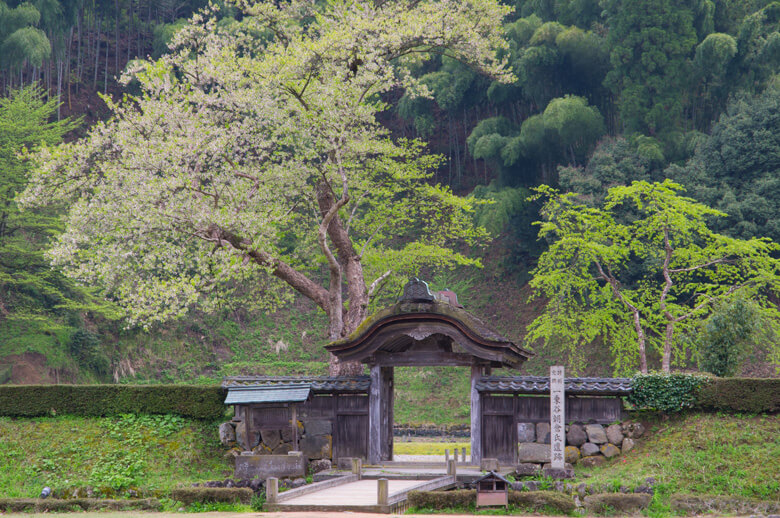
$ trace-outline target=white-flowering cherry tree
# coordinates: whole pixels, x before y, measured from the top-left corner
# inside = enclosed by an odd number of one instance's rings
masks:
[[[213,12],[201,13],[173,39],[168,56],[133,63],[123,79],[141,93],[109,104],[114,116],[94,127],[84,139],[41,151],[36,172],[21,201],[26,204],[68,203],[67,228],[51,251],[51,258],[72,277],[103,286],[127,308],[130,322],[147,324],[181,316],[194,306],[211,309],[237,291],[251,290],[251,303],[270,310],[296,292],[314,301],[328,316],[330,340],[347,335],[364,319],[371,299],[385,283],[396,283],[424,265],[478,264],[478,260],[457,252],[453,247],[483,243],[486,233],[471,222],[471,202],[429,182],[438,158],[426,155],[420,142],[395,140],[377,123],[377,114],[387,108],[381,96],[398,87],[428,93],[410,74],[410,68],[437,54],[454,57],[492,77],[510,80],[504,64],[496,58],[504,46],[500,23],[509,10],[494,0],[340,0],[324,3],[296,0],[285,2],[241,3],[242,20],[217,23]],[[338,365],[331,360],[331,373],[358,372],[360,365]]]

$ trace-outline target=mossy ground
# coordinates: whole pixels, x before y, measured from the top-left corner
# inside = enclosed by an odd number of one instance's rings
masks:
[[[88,487],[92,489],[97,497],[125,497],[133,492],[140,496],[166,496],[172,487],[208,480],[223,479],[233,472],[223,458],[224,448],[218,443],[216,422],[189,420],[174,416],[133,416],[107,418],[61,417],[26,419],[0,418],[0,494],[4,497],[37,497],[45,486],[51,487],[57,496],[72,496],[75,491],[84,496]]]
[[[652,476],[657,480],[655,502],[662,501],[669,495],[676,493],[719,495],[767,500],[780,500],[780,473],[776,460],[780,458],[780,417],[768,415],[747,416],[716,414],[692,414],[653,422],[646,438],[641,440],[636,448],[627,454],[616,458],[604,466],[589,469],[574,467],[582,482],[612,486],[618,490],[622,485],[631,489],[644,483],[645,479]]]

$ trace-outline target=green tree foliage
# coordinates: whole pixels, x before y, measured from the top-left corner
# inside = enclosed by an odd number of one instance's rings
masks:
[[[538,182],[537,170],[541,167],[543,176],[545,171],[552,172],[556,162],[563,161],[573,164],[583,161],[605,131],[603,119],[596,107],[588,106],[586,100],[580,97],[568,96],[563,98],[553,99],[547,106],[542,114],[532,116],[526,119],[519,128],[502,116],[483,120],[474,129],[467,139],[468,148],[472,156],[492,164],[501,172],[499,178],[504,184],[530,186]]]
[[[45,350],[48,344],[53,347],[64,346],[72,329],[71,322],[77,313],[88,312],[111,316],[112,312],[110,307],[95,297],[92,290],[80,286],[53,269],[44,254],[52,238],[62,229],[57,207],[21,212],[14,199],[27,185],[31,167],[24,151],[33,151],[42,145],[55,145],[61,142],[64,135],[76,126],[75,121],[48,122],[56,110],[56,104],[53,100],[45,101],[41,89],[35,88],[12,91],[11,96],[0,99],[0,332],[4,354],[34,350],[39,343]]]
[[[701,356],[700,367],[705,371],[723,377],[734,376],[743,362],[748,349],[759,335],[760,309],[748,301],[741,298],[737,298],[727,303],[719,305],[705,323],[699,337],[701,345]]]
[[[713,228],[739,238],[763,236],[780,241],[780,127],[780,87],[772,86],[761,95],[750,97],[744,96],[730,104],[726,112],[714,127],[711,134],[698,147],[694,156],[684,167],[674,166],[667,171],[667,175],[690,187],[692,193],[706,203],[729,215],[713,222]]]
[[[540,258],[531,283],[536,296],[547,299],[545,312],[528,327],[528,339],[562,344],[576,366],[582,360],[580,347],[598,337],[603,338],[613,351],[615,372],[629,373],[638,367],[644,373],[648,372],[648,346],[655,348],[661,356],[661,370],[669,372],[674,354],[682,354],[684,343],[679,334],[695,328],[709,315],[713,303],[728,299],[738,293],[751,297],[766,311],[778,312],[766,296],[780,287],[780,261],[773,257],[780,247],[768,239],[739,240],[715,233],[708,228],[707,220],[725,215],[681,194],[682,187],[668,180],[661,183],[634,182],[630,185],[611,187],[601,209],[574,203],[575,194],[560,194],[546,187],[540,188],[540,195],[545,197],[539,236],[550,241],[550,247]],[[617,216],[628,211],[634,214],[629,220]],[[637,273],[633,266],[642,263],[642,269]]]
[[[16,70],[27,63],[40,67],[45,59],[51,55],[51,46],[49,40],[44,32],[36,27],[40,22],[41,14],[37,8],[31,3],[24,3],[12,9],[4,2],[0,0],[0,66]]]
[[[215,308],[239,286],[253,286],[253,298],[263,307],[273,307],[290,289],[314,301],[329,317],[328,335],[332,339],[351,333],[366,316],[371,299],[391,276],[396,282],[425,265],[479,264],[449,247],[454,243],[479,244],[486,234],[471,223],[471,202],[427,182],[438,159],[424,155],[420,143],[391,140],[375,118],[384,107],[379,97],[401,84],[424,95],[427,89],[408,72],[434,53],[446,53],[495,78],[510,78],[495,55],[504,45],[499,29],[507,9],[493,0],[423,2],[401,0],[382,3],[348,1],[316,6],[307,2],[261,3],[248,7],[241,23],[218,26],[214,16],[197,17],[174,37],[172,54],[148,63],[136,74],[144,93],[112,107],[114,119],[94,127],[86,139],[41,152],[39,170],[24,199],[29,203],[70,202],[66,228],[51,255],[73,277],[102,285],[126,305],[133,321],[154,322],[182,316],[192,307]],[[262,29],[273,35],[271,40],[254,37]],[[351,365],[346,372],[362,371],[362,366]]]
[[[652,0],[637,2],[630,0],[605,0],[603,4],[609,29],[608,38],[612,68],[607,75],[606,83],[617,97],[623,126],[626,131],[653,134],[682,126],[685,95],[690,85],[691,69],[690,57],[697,42],[697,35],[694,26],[694,1]]]

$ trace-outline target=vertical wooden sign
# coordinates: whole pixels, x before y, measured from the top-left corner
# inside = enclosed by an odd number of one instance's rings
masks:
[[[550,382],[551,426],[550,430],[551,456],[551,465],[552,469],[565,469],[565,402],[564,379],[564,366],[550,366]]]

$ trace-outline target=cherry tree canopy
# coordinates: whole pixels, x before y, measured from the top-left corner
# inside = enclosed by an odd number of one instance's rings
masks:
[[[471,222],[471,202],[428,182],[439,158],[427,156],[420,142],[394,141],[375,119],[386,107],[381,96],[396,87],[427,96],[426,88],[414,80],[408,70],[437,54],[451,56],[499,80],[511,79],[496,55],[505,45],[500,24],[508,9],[494,0],[337,0],[323,4],[297,0],[286,2],[241,3],[242,21],[217,20],[213,11],[198,15],[174,37],[169,54],[158,60],[134,62],[123,79],[141,90],[117,103],[106,99],[114,114],[110,121],[96,125],[85,139],[40,152],[38,170],[21,200],[28,205],[68,202],[67,229],[51,252],[52,259],[75,278],[102,284],[127,307],[132,322],[148,323],[181,316],[192,306],[211,308],[239,290],[261,307],[272,308],[290,295],[289,287],[312,300],[329,315],[329,337],[334,340],[352,331],[365,318],[370,299],[384,284],[411,274],[423,265],[475,264],[479,261],[452,251],[452,244],[479,245],[486,233]]]

